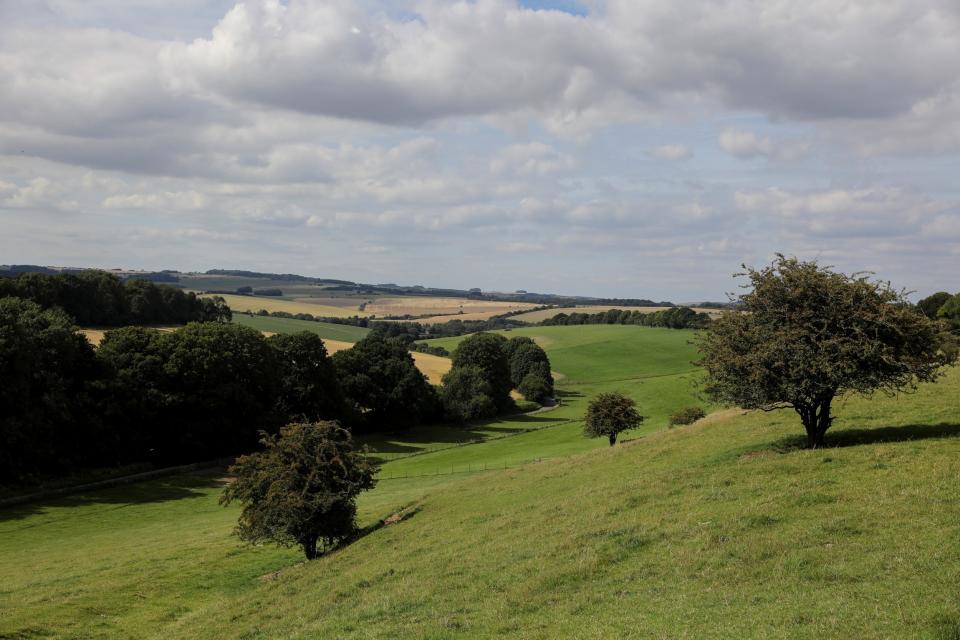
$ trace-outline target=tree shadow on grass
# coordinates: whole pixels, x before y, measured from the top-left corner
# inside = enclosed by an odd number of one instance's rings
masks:
[[[24,519],[52,508],[62,508],[79,507],[97,504],[113,505],[118,508],[142,504],[208,497],[209,490],[223,486],[225,469],[211,471],[182,473],[178,475],[136,481],[107,487],[84,489],[63,489],[69,493],[38,497],[26,503],[0,507],[0,523]],[[31,527],[61,519],[54,516],[49,519],[44,519]],[[100,511],[90,513],[93,518]]]
[[[847,428],[827,432],[823,449],[840,448],[873,444],[905,442],[933,439],[960,437],[960,423],[940,423],[938,424],[917,424],[871,428]],[[772,443],[771,448],[778,453],[787,453],[807,448],[807,439],[799,435],[787,437]]]
[[[370,447],[371,457],[377,459],[377,454],[395,454],[379,458],[383,461],[390,459],[398,454],[409,454],[420,453],[437,448],[476,442],[508,435],[522,433],[567,420],[546,414],[517,414],[501,416],[493,419],[458,425],[436,425],[393,434],[375,435],[359,442]]]

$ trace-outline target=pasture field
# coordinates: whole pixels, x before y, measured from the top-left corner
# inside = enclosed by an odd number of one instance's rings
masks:
[[[535,336],[565,377],[557,383],[564,404],[546,413],[519,415],[460,428],[424,427],[402,435],[363,439],[384,461],[379,485],[359,499],[360,525],[367,526],[408,506],[413,515],[306,566],[294,550],[242,546],[230,534],[238,510],[216,505],[224,474],[194,473],[0,510],[0,637],[274,638],[637,637],[955,638],[960,631],[960,501],[960,369],[952,369],[943,381],[898,398],[844,398],[825,450],[800,450],[802,430],[793,413],[719,411],[693,426],[664,430],[667,413],[695,402],[697,374],[690,331],[606,325],[582,327],[534,327],[506,334]],[[589,396],[618,387],[636,398],[648,421],[616,448],[581,436],[582,415]],[[433,342],[452,348],[456,339]]]
[[[643,313],[650,313],[667,309],[669,307],[641,307],[617,305],[583,305],[574,307],[560,307],[552,309],[533,311],[512,317],[512,319],[529,323],[536,323],[551,318],[560,313],[582,313],[593,314],[614,309],[633,311],[639,311]],[[722,310],[707,308],[692,308],[697,312],[703,312],[713,315],[719,315]]]
[[[233,323],[248,326],[265,333],[293,333],[303,331],[315,333],[324,339],[353,343],[360,340],[369,333],[369,329],[347,325],[263,316],[249,316],[244,314],[236,313],[233,317]]]

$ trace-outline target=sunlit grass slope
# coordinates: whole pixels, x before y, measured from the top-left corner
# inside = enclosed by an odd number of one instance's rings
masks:
[[[491,638],[503,636],[533,638],[772,638],[955,638],[960,626],[960,390],[960,378],[955,370],[945,383],[902,398],[850,399],[841,405],[832,448],[814,451],[796,449],[799,427],[791,414],[756,414],[709,419],[703,424],[654,434],[629,446],[602,449],[564,460],[472,476],[414,501],[418,512],[408,520],[377,531],[344,550],[306,566],[295,567],[237,597],[218,595],[168,628],[167,637]]]
[[[399,459],[384,465],[382,482],[359,502],[361,526],[408,507],[413,517],[372,532],[352,545],[304,567],[295,551],[241,546],[231,534],[238,510],[217,505],[222,475],[191,474],[0,510],[0,637],[135,638],[825,638],[958,638],[960,630],[960,370],[952,370],[944,381],[899,398],[847,399],[837,404],[838,418],[826,450],[798,450],[802,430],[793,415],[722,411],[694,426],[665,430],[665,411],[690,403],[695,375],[688,332],[630,327],[532,328],[545,344],[557,370],[566,369],[564,406],[545,414],[516,416],[452,431],[438,427],[370,440],[376,450],[400,455],[481,437],[495,440]],[[632,442],[612,448],[579,435],[584,404],[598,390],[621,388],[638,399],[643,414],[653,416]],[[475,471],[539,457],[551,459],[507,470]],[[609,363],[606,370],[581,371],[598,357]]]

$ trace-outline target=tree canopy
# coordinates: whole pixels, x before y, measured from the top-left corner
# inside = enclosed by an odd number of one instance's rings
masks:
[[[357,413],[361,425],[371,429],[387,429],[411,426],[425,422],[435,417],[440,407],[436,393],[416,364],[406,346],[398,340],[372,333],[351,348],[335,353],[332,358],[345,398]]]
[[[0,431],[0,482],[14,481],[27,474],[56,472],[59,467],[68,467],[77,462],[77,454],[96,445],[95,420],[89,409],[91,388],[90,381],[96,379],[97,365],[92,347],[82,334],[77,333],[70,317],[60,310],[45,310],[31,301],[8,297],[0,299]]]
[[[262,438],[263,451],[240,457],[229,470],[237,478],[225,488],[221,498],[221,504],[241,503],[243,508],[235,531],[241,539],[250,543],[268,541],[284,546],[300,546],[308,560],[318,556],[317,542],[322,543],[324,549],[351,538],[356,532],[356,496],[375,485],[374,472],[365,455],[355,450],[350,433],[335,422],[293,423],[282,428],[279,434]]]
[[[508,341],[502,335],[483,332],[469,336],[459,343],[452,357],[452,368],[475,367],[479,369],[490,388],[491,398],[499,411],[510,409],[515,405],[509,394],[513,386],[510,365],[505,348]]]
[[[645,419],[637,412],[635,401],[619,392],[604,392],[597,395],[589,402],[585,418],[584,434],[589,437],[607,437],[611,447],[615,444],[618,436],[621,432],[638,427]]]
[[[935,293],[920,300],[917,304],[917,309],[927,317],[933,319],[938,318],[938,312],[943,305],[953,296],[947,292],[941,291]]]
[[[801,418],[810,446],[820,446],[832,422],[831,405],[836,395],[848,392],[867,394],[877,391],[893,393],[914,388],[917,383],[937,379],[941,366],[949,360],[939,348],[938,326],[906,303],[901,293],[862,274],[846,275],[814,262],[806,262],[780,255],[769,265],[760,269],[744,267],[749,289],[739,297],[741,312],[728,312],[712,323],[700,340],[701,362],[707,373],[706,391],[716,400],[749,409],[792,408]]]

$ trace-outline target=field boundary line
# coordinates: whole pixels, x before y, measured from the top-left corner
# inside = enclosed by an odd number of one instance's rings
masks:
[[[224,467],[230,464],[235,459],[231,457],[216,460],[151,470],[134,474],[116,477],[94,482],[53,488],[0,499],[0,507],[15,506],[51,497],[62,496],[94,489],[102,489],[157,478],[175,475],[188,472]]]
[[[565,419],[549,425],[521,430],[514,433],[504,434],[484,439],[480,439],[468,441],[438,448],[420,451],[399,456],[385,461],[381,465],[413,457],[427,455],[471,445],[477,445],[500,440],[519,436],[565,425],[574,422],[583,420],[583,417]],[[376,457],[377,452],[370,452],[370,457]]]

